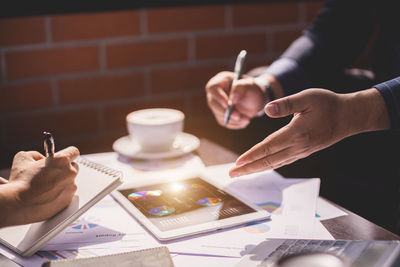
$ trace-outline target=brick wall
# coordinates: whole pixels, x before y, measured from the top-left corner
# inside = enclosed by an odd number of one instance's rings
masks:
[[[110,151],[112,143],[115,139],[126,134],[125,115],[133,110],[149,107],[169,107],[181,109],[186,114],[185,131],[229,145],[228,132],[216,124],[205,102],[204,85],[212,75],[222,70],[231,70],[237,53],[242,49],[247,49],[249,53],[247,68],[269,63],[279,55],[296,36],[306,27],[322,5],[321,1],[220,5],[191,7],[129,10],[114,12],[56,15],[0,19],[0,167],[10,166],[13,154],[20,150],[43,150],[41,131],[46,130],[53,132],[58,149],[73,144],[79,147],[82,153],[90,153],[100,151]]]

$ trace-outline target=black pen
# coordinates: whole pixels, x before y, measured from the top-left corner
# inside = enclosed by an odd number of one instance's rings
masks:
[[[235,75],[233,80],[232,83],[241,78],[243,69],[244,62],[247,54],[247,52],[246,50],[242,50],[239,54],[236,60],[234,70]],[[234,106],[231,101],[230,99],[228,102],[228,107],[225,113],[224,120],[224,124],[227,125],[228,123],[234,108]],[[229,97],[230,91],[230,90],[229,90],[228,95]]]
[[[46,157],[52,157],[54,156],[55,148],[54,139],[51,133],[49,132],[44,131],[43,133],[44,139],[44,148]]]

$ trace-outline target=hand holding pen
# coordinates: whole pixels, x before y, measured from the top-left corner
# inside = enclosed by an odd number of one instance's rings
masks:
[[[79,150],[75,147],[71,146],[54,153],[54,139],[50,133],[44,132],[44,144],[46,157],[37,151],[22,151],[17,153],[14,157],[8,183],[0,187],[0,200],[8,205],[0,205],[0,214],[5,216],[0,216],[0,227],[38,222],[49,218],[67,206],[71,201],[77,189],[74,181],[80,167],[73,160],[79,156]],[[4,195],[2,191],[7,192]]]
[[[206,86],[207,102],[217,121],[222,126],[231,129],[240,129],[244,128],[249,124],[251,119],[258,115],[259,112],[264,108],[266,101],[265,95],[260,85],[256,83],[254,78],[244,75],[242,77],[243,66],[245,59],[245,52],[241,52],[238,57],[236,66],[238,66],[235,72],[222,71],[210,79]]]

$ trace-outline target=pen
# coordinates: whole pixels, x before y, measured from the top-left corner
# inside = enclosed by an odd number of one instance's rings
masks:
[[[242,75],[243,67],[247,52],[246,50],[241,50],[241,51],[238,56],[235,63],[234,72],[235,74],[232,83],[233,85],[233,82],[240,79]],[[234,108],[234,106],[231,101],[230,99],[228,102],[228,107],[225,113],[224,120],[224,124],[227,125]],[[230,91],[230,90],[229,90],[228,95],[229,97]]]
[[[46,157],[52,157],[54,156],[55,148],[54,139],[51,133],[49,132],[44,131],[43,133],[44,139],[44,148]]]

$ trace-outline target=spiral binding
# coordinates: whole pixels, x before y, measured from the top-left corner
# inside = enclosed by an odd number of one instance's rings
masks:
[[[85,166],[89,167],[113,177],[122,177],[122,172],[111,168],[106,166],[89,160],[83,157],[78,157],[80,158],[76,159],[76,162]]]

